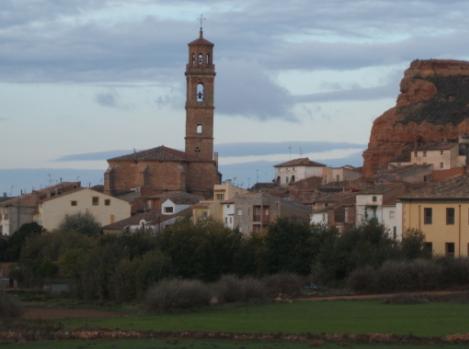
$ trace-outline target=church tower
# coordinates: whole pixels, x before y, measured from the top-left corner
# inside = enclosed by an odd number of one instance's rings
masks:
[[[195,160],[206,161],[213,161],[213,146],[214,140],[213,136],[214,122],[214,91],[215,67],[213,63],[213,50],[214,44],[207,40],[203,36],[203,27],[200,28],[199,38],[193,41],[188,44],[189,50],[188,63],[185,71],[187,86],[186,107],[186,126],[185,149],[186,154],[191,158]]]

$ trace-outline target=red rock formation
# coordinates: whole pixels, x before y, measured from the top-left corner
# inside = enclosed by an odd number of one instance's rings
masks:
[[[460,134],[469,134],[469,62],[449,60],[415,60],[406,71],[400,85],[401,92],[397,100],[396,106],[388,110],[374,121],[368,148],[364,153],[364,165],[363,172],[365,176],[371,176],[379,169],[386,168],[389,162],[406,154],[418,143],[449,141],[457,139]]]

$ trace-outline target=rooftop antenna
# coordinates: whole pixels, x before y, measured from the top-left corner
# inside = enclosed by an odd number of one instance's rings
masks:
[[[290,145],[288,146],[289,154],[289,159],[291,159],[292,155],[292,146]]]
[[[301,146],[299,146],[299,152],[300,158],[303,154],[303,151]]]
[[[204,37],[203,36],[203,29],[204,21],[206,21],[206,19],[202,13],[199,18],[200,29],[199,34],[200,32],[200,38]]]

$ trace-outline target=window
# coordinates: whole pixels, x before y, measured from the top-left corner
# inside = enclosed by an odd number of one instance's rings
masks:
[[[216,200],[221,201],[225,200],[224,199],[224,194],[222,193],[217,193],[216,196]]]
[[[111,200],[109,199],[105,199],[104,203],[106,207],[107,206],[110,206],[111,202]]]
[[[440,155],[443,155],[443,150],[441,150],[440,153]]]
[[[295,177],[293,174],[291,178],[291,183],[294,183],[295,181]]]
[[[432,208],[424,208],[424,224],[428,225],[431,224],[432,224]]]
[[[204,64],[204,57],[202,53],[199,53],[198,56],[198,64]]]
[[[194,66],[196,63],[196,58],[195,54],[192,54],[192,62]]]
[[[210,64],[210,55],[208,54],[206,54],[206,64]]]
[[[202,134],[203,132],[203,128],[202,124],[197,124],[196,129],[196,133],[198,134]]]
[[[389,211],[389,219],[392,220],[395,218],[395,212],[393,211]]]
[[[204,101],[204,85],[202,83],[198,83],[196,87],[196,101],[200,103]]]
[[[167,213],[173,213],[173,207],[169,206],[165,207],[164,208],[164,212]]]
[[[73,200],[70,202],[71,206],[77,206],[77,201],[75,200]]]
[[[9,215],[8,214],[4,214],[4,220],[9,220]]]
[[[376,202],[377,201],[377,197],[375,196],[372,197],[372,202]]]
[[[425,242],[424,245],[424,251],[430,255],[434,254],[433,253],[433,246],[432,242]]]
[[[396,240],[397,238],[397,227],[395,226],[393,226],[393,239]]]
[[[453,225],[455,222],[455,209],[453,208],[446,208],[446,224],[449,225]]]
[[[442,162],[440,162],[440,169],[443,169],[444,167],[444,163]]]
[[[445,255],[449,257],[454,257],[455,251],[455,244],[452,242],[449,242],[445,243]]]
[[[99,197],[92,197],[92,205],[94,206],[98,206],[99,204]]]

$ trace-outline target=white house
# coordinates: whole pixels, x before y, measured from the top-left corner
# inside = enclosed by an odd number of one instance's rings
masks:
[[[224,226],[228,228],[233,230],[235,227],[235,219],[236,211],[235,202],[233,201],[226,201],[224,202],[223,203],[223,220]]]
[[[356,195],[356,225],[358,226],[367,222],[373,219],[377,220],[378,223],[383,225],[391,238],[398,240],[402,240],[402,206],[396,202],[396,198],[391,196],[387,197],[386,193],[381,193],[378,192],[374,193],[360,193]]]
[[[305,179],[311,177],[323,177],[324,175],[325,165],[311,160],[308,158],[300,158],[292,160],[274,166],[276,173],[276,177],[275,181],[282,186],[287,186],[297,181]]]

